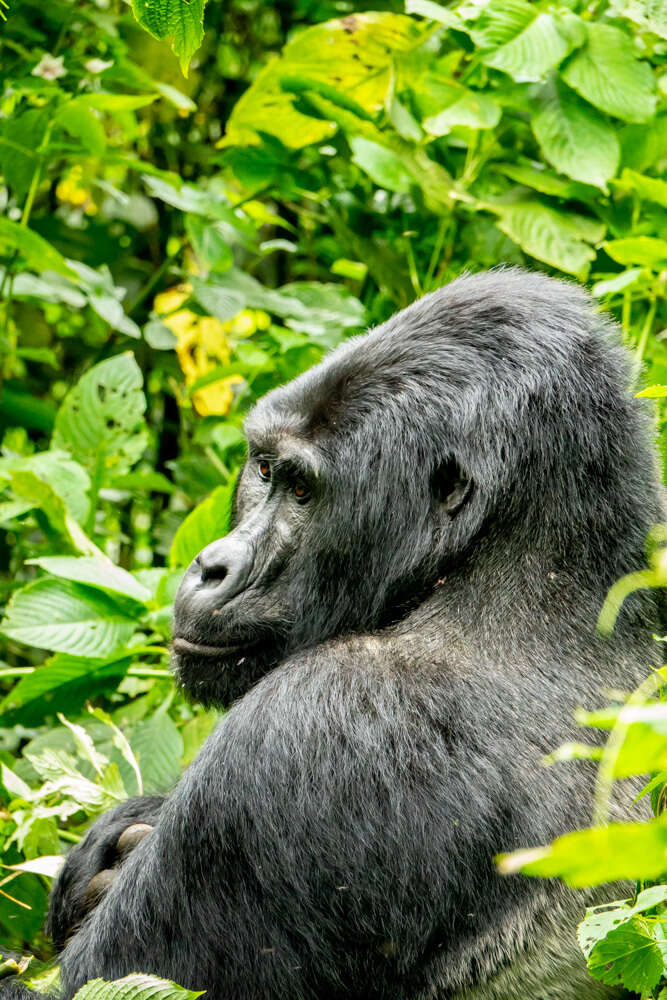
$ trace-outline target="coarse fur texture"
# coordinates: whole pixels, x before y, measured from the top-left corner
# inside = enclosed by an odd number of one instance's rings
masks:
[[[608,588],[621,574],[643,567],[646,534],[663,513],[648,404],[634,398],[629,363],[613,329],[576,286],[512,269],[465,277],[425,297],[367,335],[345,343],[314,369],[262,399],[248,419],[249,459],[239,482],[233,533],[204,550],[187,573],[176,601],[174,664],[180,683],[199,701],[233,705],[169,798],[132,801],[100,819],[71,854],[53,894],[50,928],[59,944],[72,934],[60,960],[65,998],[91,977],[117,978],[140,969],[207,992],[207,1000],[419,1000],[590,1000],[612,994],[588,977],[573,934],[588,895],[571,893],[556,882],[497,875],[492,858],[497,852],[542,843],[590,821],[592,766],[583,764],[540,767],[542,756],[575,735],[573,708],[600,704],[603,688],[632,689],[656,661],[652,633],[666,626],[660,595],[639,592],[626,602],[610,642],[596,635],[596,620]],[[110,890],[86,916],[82,895],[92,874],[107,866],[120,830],[141,818],[155,827],[117,868]]]

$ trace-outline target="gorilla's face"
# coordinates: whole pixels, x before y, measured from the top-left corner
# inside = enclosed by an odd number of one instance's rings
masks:
[[[239,480],[234,508],[235,526],[231,533],[207,546],[189,566],[176,597],[173,642],[174,665],[178,679],[194,698],[200,701],[226,703],[240,694],[289,650],[299,614],[298,592],[304,572],[304,554],[315,545],[316,524],[325,504],[321,471],[314,462],[312,450],[297,441],[276,436],[275,441],[249,442],[249,456]]]
[[[366,391],[342,403],[340,375],[334,355],[322,365],[261,400],[247,421],[249,456],[238,483],[232,532],[206,547],[188,569],[175,601],[173,664],[178,680],[195,700],[226,705],[290,653],[338,635],[372,630],[398,618],[437,581],[444,539],[470,491],[455,460],[441,461],[426,454],[427,433],[415,422],[411,435],[407,421],[388,421],[383,405],[371,406],[377,396],[377,372],[370,371],[365,379],[359,364],[353,370]],[[349,369],[353,351],[342,355]]]

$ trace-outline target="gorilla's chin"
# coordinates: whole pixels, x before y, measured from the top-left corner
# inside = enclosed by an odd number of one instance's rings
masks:
[[[224,708],[245,694],[253,684],[275,665],[275,649],[270,657],[267,644],[243,645],[220,647],[198,644],[178,637],[173,640],[171,665],[177,684],[190,700],[208,707]]]

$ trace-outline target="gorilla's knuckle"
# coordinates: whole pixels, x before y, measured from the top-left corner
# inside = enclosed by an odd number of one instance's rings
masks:
[[[153,826],[146,823],[136,823],[129,826],[122,832],[117,841],[116,847],[120,860],[124,860],[127,855],[153,830]]]

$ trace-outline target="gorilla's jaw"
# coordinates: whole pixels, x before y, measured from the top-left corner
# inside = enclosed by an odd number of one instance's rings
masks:
[[[194,643],[176,636],[172,643],[171,667],[178,685],[190,700],[208,707],[226,707],[247,692],[251,686],[280,661],[280,650],[275,642],[265,640],[252,644],[247,643],[234,646],[207,646]]]

